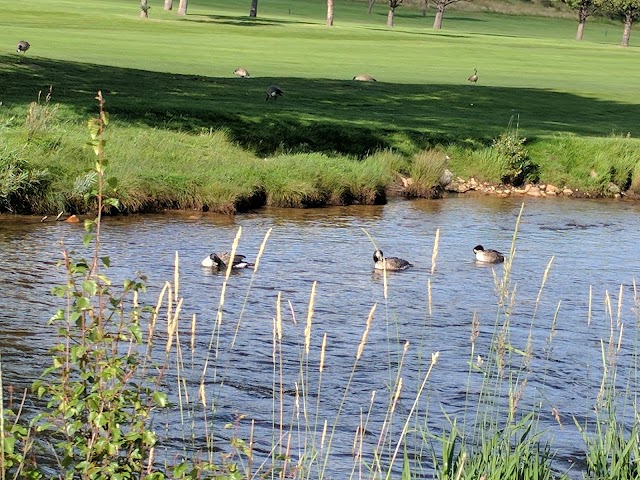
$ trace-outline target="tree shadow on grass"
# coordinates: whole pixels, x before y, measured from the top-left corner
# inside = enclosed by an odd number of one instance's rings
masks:
[[[272,19],[256,17],[257,18],[251,18],[247,16],[235,16],[237,17],[220,15],[198,15],[197,18],[190,18],[188,15],[183,21],[198,23],[215,23],[243,27],[250,26],[257,27],[290,25],[294,24],[301,25],[314,25],[314,23],[305,21],[297,20]]]
[[[181,75],[29,57],[17,59],[15,55],[0,56],[0,117],[26,115],[28,104],[53,87],[52,103],[60,104],[74,122],[96,114],[95,93],[102,89],[107,101],[107,109],[115,121],[152,127],[193,132],[225,129],[234,141],[264,156],[281,151],[318,151],[362,156],[379,149],[393,149],[407,153],[438,144],[478,145],[487,143],[511,126],[518,126],[521,134],[530,138],[566,133],[588,136],[604,136],[636,129],[640,122],[640,109],[637,105],[593,99],[555,91],[527,88],[488,87],[480,85],[370,83],[347,80],[259,77],[244,79]],[[277,83],[284,91],[284,96],[276,101],[266,101],[266,87]]]

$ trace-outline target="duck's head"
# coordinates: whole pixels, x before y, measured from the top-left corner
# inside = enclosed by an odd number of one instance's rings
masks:
[[[383,260],[384,259],[383,252],[380,250],[376,250],[373,254],[373,258],[374,262],[378,262]]]
[[[484,251],[484,249],[482,245],[478,245],[473,248],[473,252],[476,253],[483,251]]]
[[[201,264],[203,267],[218,268],[219,268],[224,265],[224,264],[220,258],[216,253],[212,253],[206,257],[202,260]]]

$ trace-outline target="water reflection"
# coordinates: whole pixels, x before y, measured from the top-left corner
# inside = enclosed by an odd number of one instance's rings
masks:
[[[234,274],[227,285],[216,374],[207,377],[207,391],[215,399],[219,424],[233,420],[236,413],[245,413],[256,420],[257,449],[269,452],[274,405],[273,322],[280,292],[284,330],[282,347],[284,368],[288,372],[283,390],[291,425],[300,381],[300,358],[310,295],[314,281],[317,285],[308,372],[310,412],[320,398],[319,422],[335,419],[370,310],[377,305],[365,348],[341,414],[334,446],[346,469],[350,464],[354,434],[363,411],[373,405],[364,449],[375,447],[395,378],[393,365],[402,365],[404,389],[397,410],[408,413],[433,351],[442,352],[420,409],[431,412],[424,423],[433,429],[443,427],[442,409],[451,414],[464,412],[466,401],[475,402],[482,387],[480,377],[469,375],[470,334],[474,314],[480,323],[476,351],[486,357],[496,321],[497,303],[493,272],[501,276],[504,266],[477,264],[471,249],[478,243],[508,253],[522,199],[464,195],[441,201],[394,201],[384,206],[337,207],[305,210],[267,209],[234,217],[187,212],[106,218],[103,231],[104,253],[113,257],[109,277],[121,280],[142,271],[149,277],[149,292],[143,300],[153,303],[164,282],[172,279],[176,252],[181,266],[181,294],[184,298],[182,336],[189,339],[191,317],[198,319],[192,370],[185,382],[196,391],[216,320],[223,277],[199,266],[203,257],[212,251],[229,250],[239,226],[243,232],[238,250],[254,261],[267,230],[273,228],[258,274],[245,271]],[[511,317],[511,342],[522,350],[531,336],[532,360],[525,372],[532,372],[523,406],[544,402],[542,424],[548,431],[561,462],[576,456],[576,445],[583,445],[570,417],[582,418],[591,411],[601,375],[599,339],[609,339],[611,321],[604,298],[617,308],[618,301],[628,333],[634,330],[632,279],[640,270],[636,235],[640,227],[640,208],[634,203],[586,200],[528,199],[518,233],[511,285],[518,293]],[[49,293],[52,286],[63,281],[63,272],[56,266],[63,245],[87,256],[82,244],[82,226],[22,217],[0,216],[0,342],[5,384],[27,386],[45,363],[55,333],[45,324],[61,302]],[[373,271],[373,246],[363,228],[387,255],[408,259],[415,267],[388,276],[388,300],[384,295],[384,279]],[[623,340],[619,362],[624,371],[634,362],[633,334]],[[316,392],[322,335],[327,334],[322,391]],[[434,237],[439,228],[440,241],[435,274],[430,274]],[[544,270],[554,259],[544,290],[540,293]],[[550,414],[552,407],[561,413],[563,429]],[[333,477],[344,477],[338,461]],[[246,425],[238,433],[249,435]],[[203,442],[204,430],[195,434]]]

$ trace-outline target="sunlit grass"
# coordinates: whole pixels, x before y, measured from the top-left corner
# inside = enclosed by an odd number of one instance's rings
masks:
[[[599,194],[609,193],[609,181],[621,189],[639,184],[633,171],[640,147],[635,140],[640,117],[634,79],[640,75],[633,48],[618,48],[619,23],[590,17],[584,42],[574,41],[576,19],[458,10],[448,10],[442,32],[431,29],[433,11],[424,18],[418,8],[406,5],[399,9],[395,29],[384,27],[386,8],[380,1],[368,16],[366,2],[341,1],[336,4],[336,27],[324,26],[324,7],[316,2],[270,2],[260,7],[258,19],[247,19],[247,5],[236,0],[224,4],[192,1],[185,19],[154,5],[148,21],[138,19],[139,7],[124,0],[98,0],[88,9],[78,9],[74,2],[35,0],[17,8],[7,7],[0,22],[0,41],[7,46],[26,38],[33,46],[22,56],[10,51],[0,55],[0,126],[2,147],[26,161],[48,170],[47,187],[23,206],[12,205],[13,212],[52,213],[62,209],[82,211],[82,202],[72,187],[88,166],[79,140],[96,91],[103,90],[114,127],[112,162],[120,180],[121,199],[129,211],[168,208],[207,209],[230,213],[263,204],[305,206],[323,203],[378,202],[398,174],[424,174],[424,165],[406,163],[432,148],[450,155],[453,174],[498,182],[505,168],[489,147],[516,116],[532,160],[539,165],[541,180]],[[254,170],[255,159],[282,156],[282,166],[298,153],[312,171],[327,156],[326,178],[300,178],[304,167],[292,168],[289,180],[269,171],[264,178],[274,187],[270,195]],[[406,158],[397,171],[378,176],[367,167],[356,168],[352,159],[364,160],[382,150]],[[265,89],[275,82],[286,92],[277,102],[265,102]],[[367,83],[350,80],[358,73],[372,74],[379,81]],[[251,78],[239,79],[231,74],[238,65],[249,69]],[[465,79],[477,67],[479,82],[473,86]],[[46,104],[36,100],[50,94]]]

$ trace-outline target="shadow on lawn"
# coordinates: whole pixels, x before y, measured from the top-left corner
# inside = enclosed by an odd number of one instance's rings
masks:
[[[391,148],[406,152],[438,144],[486,144],[506,129],[511,119],[519,124],[521,134],[530,138],[564,132],[588,136],[604,136],[614,133],[626,133],[630,125],[640,125],[640,110],[637,105],[598,100],[565,93],[527,88],[485,87],[481,85],[394,84],[381,81],[374,83],[354,82],[350,80],[258,77],[236,78],[230,73],[228,78],[182,75],[53,60],[26,56],[0,55],[0,112],[9,108],[11,114],[22,115],[29,103],[53,86],[53,101],[86,118],[96,113],[95,93],[101,88],[107,100],[107,109],[115,120],[154,127],[198,132],[211,129],[226,129],[234,141],[265,156],[278,151],[313,151],[336,152],[361,156],[381,148]],[[276,101],[265,101],[267,86],[277,84],[285,91],[284,96]]]
[[[245,16],[204,15],[200,14],[196,18],[188,16],[182,21],[198,23],[216,23],[242,27],[255,27],[291,25],[293,24],[300,25],[314,25],[314,23],[305,21],[284,19],[269,19],[257,17],[256,18],[252,18]]]

